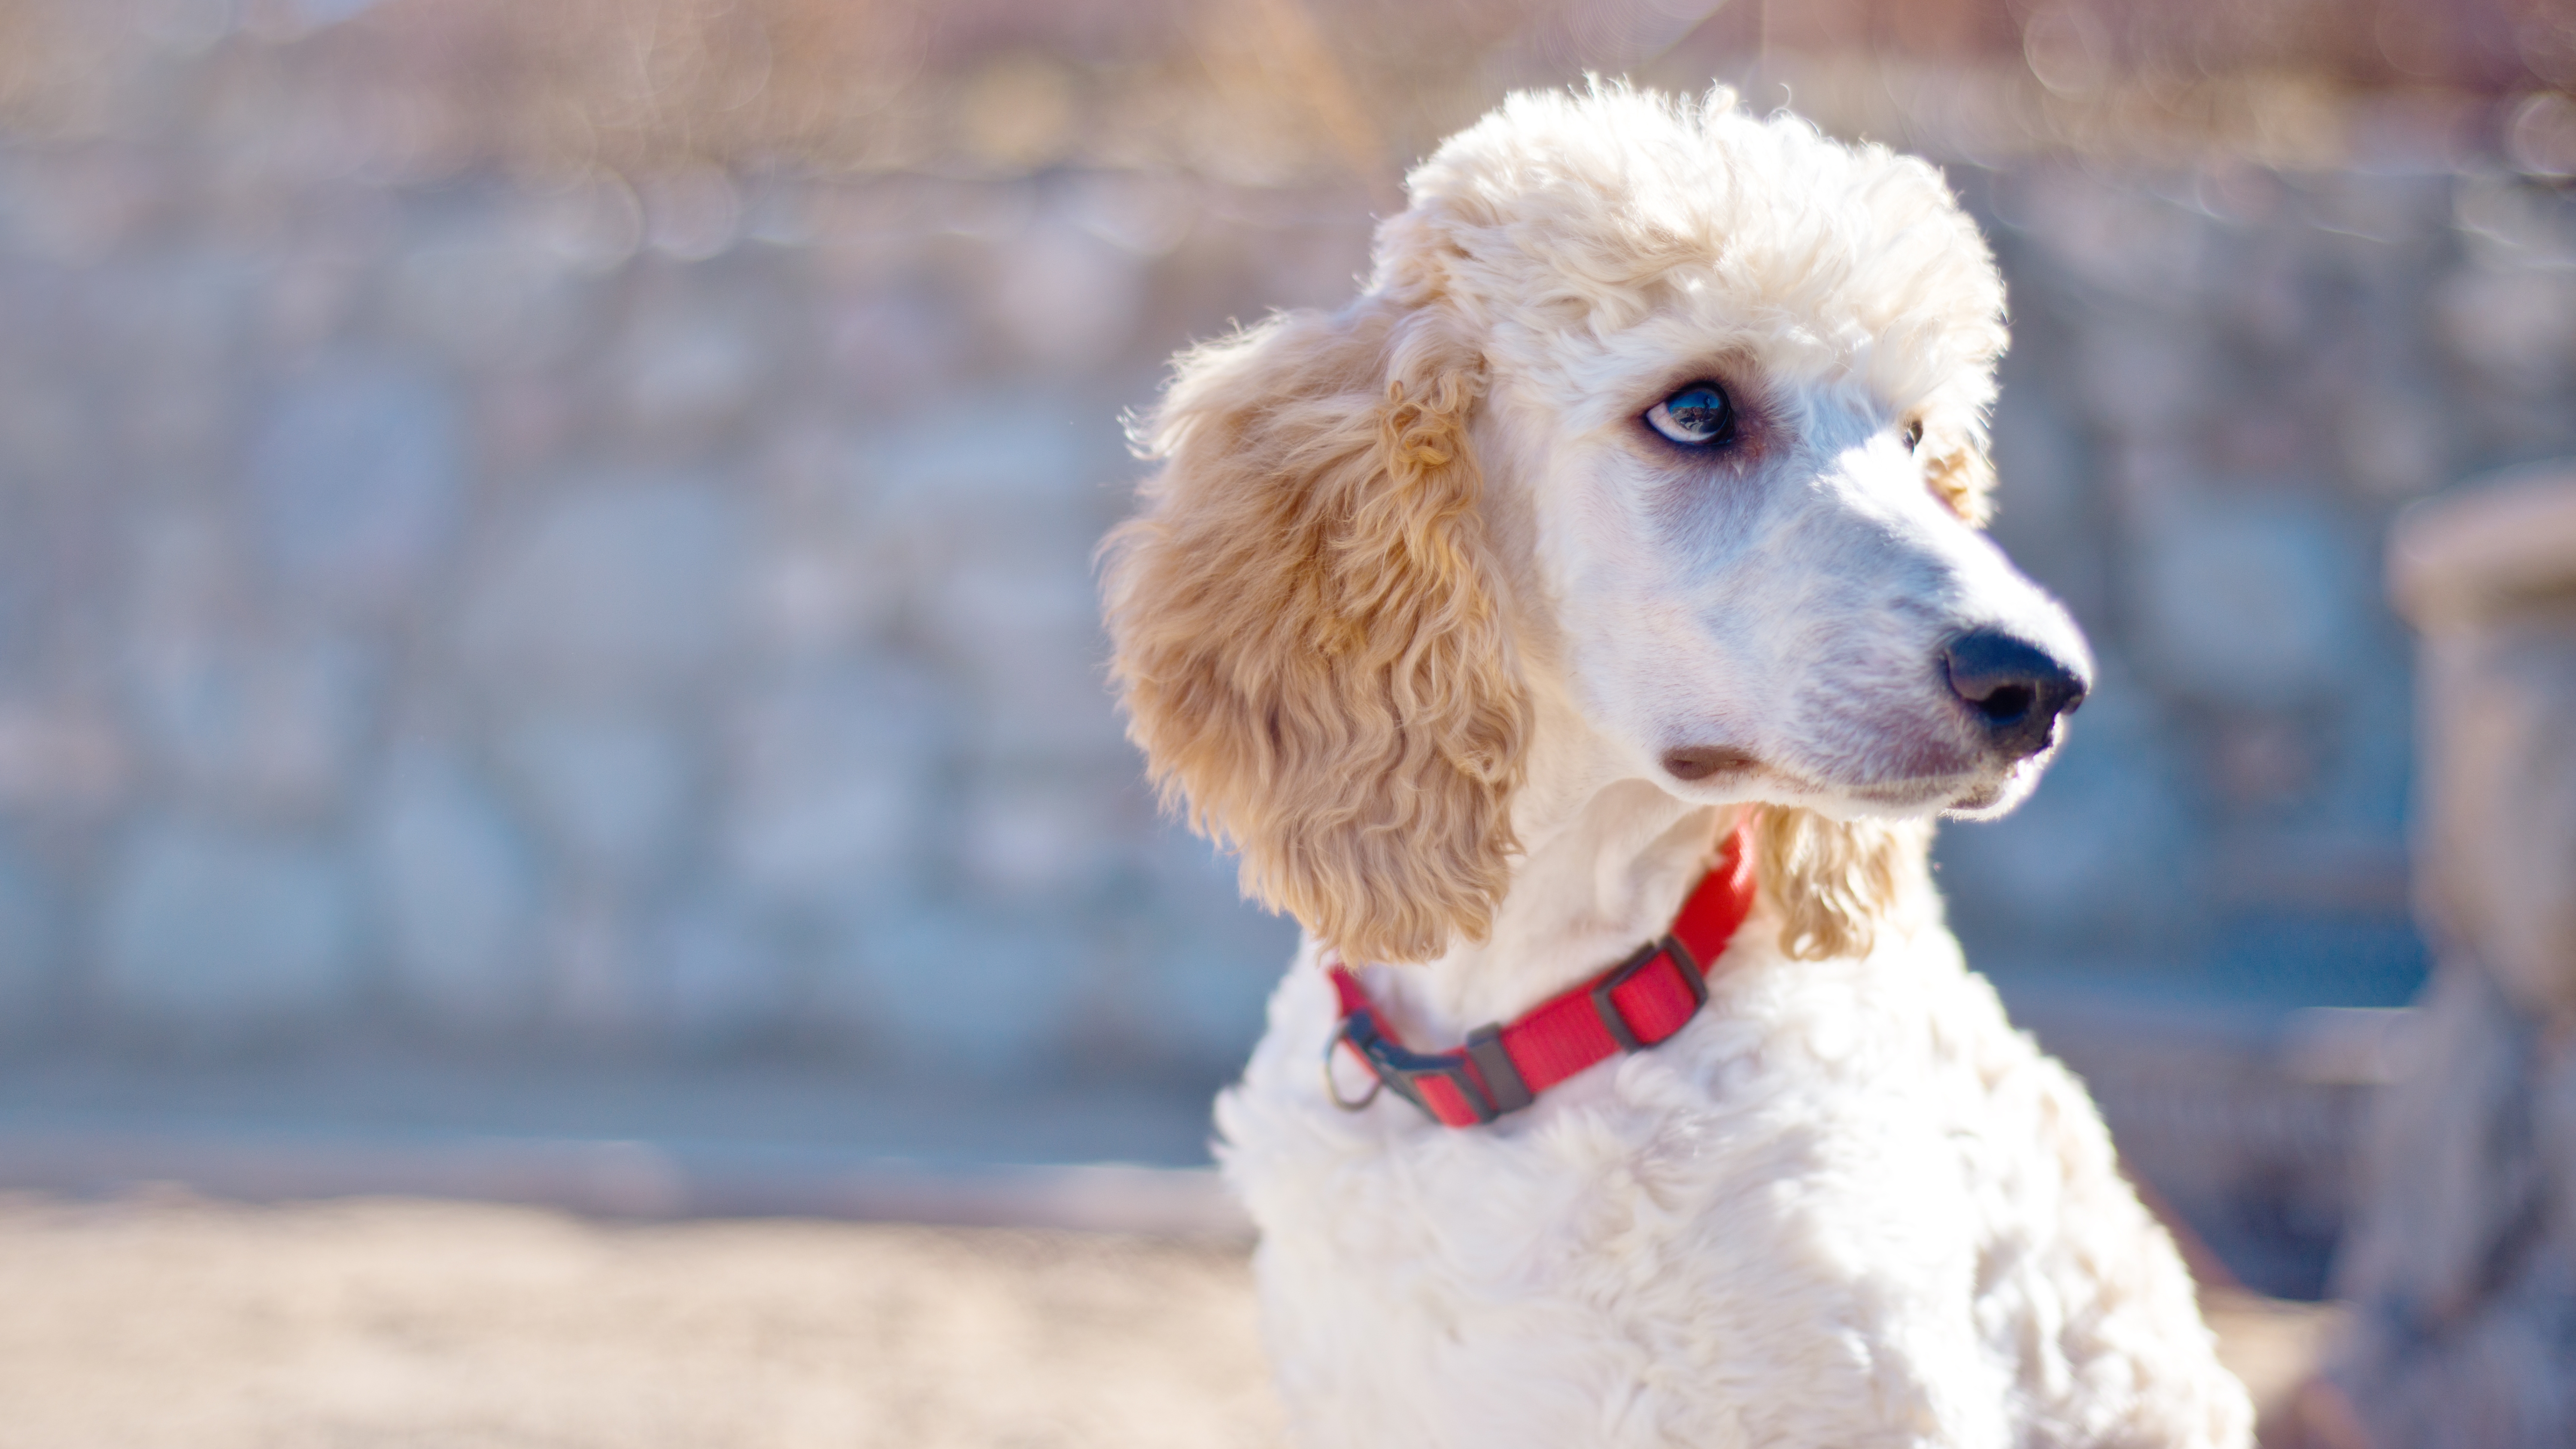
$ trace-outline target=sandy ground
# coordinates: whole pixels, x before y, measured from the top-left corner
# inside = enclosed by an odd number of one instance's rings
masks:
[[[0,1449],[374,1449],[378,1446],[545,1446],[549,1449],[834,1445],[948,1449],[1277,1445],[1281,1434],[1258,1354],[1246,1261],[1240,1249],[1102,1236],[791,1221],[606,1224],[530,1209],[396,1199],[250,1208],[173,1196],[100,1204],[0,1198]],[[2262,1393],[2278,1394],[2304,1370],[2325,1317],[2313,1309],[2225,1297],[2214,1305],[2233,1360]]]

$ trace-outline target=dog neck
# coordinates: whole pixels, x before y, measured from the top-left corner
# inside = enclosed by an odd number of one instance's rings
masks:
[[[1738,807],[1689,804],[1635,774],[1614,749],[1567,713],[1543,719],[1531,752],[1530,776],[1514,800],[1514,827],[1524,848],[1485,941],[1455,941],[1446,953],[1428,964],[1375,973],[1371,984],[1408,1041],[1422,1050],[1457,1044],[1476,1025],[1506,1021],[1598,972],[1666,930],[1691,888],[1703,877]]]

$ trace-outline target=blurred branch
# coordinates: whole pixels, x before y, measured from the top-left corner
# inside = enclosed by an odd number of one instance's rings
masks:
[[[1790,83],[1798,107],[1832,130],[1967,158],[2049,151],[2166,163],[2213,155],[2319,168],[2386,152],[2408,162],[2495,153],[2535,175],[2576,174],[2576,20],[2545,0],[2171,0],[1865,0],[1824,8],[1745,0],[1472,0],[1390,9],[1348,0],[1254,0],[1194,8],[1169,0],[1089,0],[1038,9],[985,0],[562,0],[392,0],[325,7],[274,0],[0,0],[0,132],[38,143],[75,143],[150,126],[202,133],[261,114],[294,113],[320,165],[422,181],[479,169],[545,179],[698,167],[846,173],[947,169],[986,175],[1055,165],[1196,172],[1243,185],[1303,184],[1348,175],[1391,209],[1408,154],[1475,116],[1504,86],[1562,84],[1592,68],[1695,92],[1716,75]],[[1048,145],[989,145],[995,102],[1054,117]],[[1003,84],[1044,74],[1043,96]]]
[[[1327,135],[1343,161],[1368,190],[1374,204],[1385,214],[1401,208],[1403,199],[1400,183],[1391,173],[1387,142],[1346,72],[1329,49],[1305,0],[1246,0],[1256,14],[1272,65]]]

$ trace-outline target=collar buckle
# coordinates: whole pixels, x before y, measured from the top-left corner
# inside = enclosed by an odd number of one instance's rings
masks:
[[[1354,1049],[1380,1083],[1434,1119],[1451,1126],[1480,1125],[1492,1122],[1502,1113],[1479,1080],[1471,1056],[1463,1054],[1427,1055],[1406,1050],[1380,1029],[1373,1012],[1364,1010],[1344,1015],[1327,1046],[1328,1087],[1330,1054],[1345,1044]],[[1345,1108],[1352,1111],[1366,1105],[1367,1099]]]
[[[1645,945],[1624,962],[1594,983],[1587,994],[1604,1028],[1624,1052],[1635,1053],[1654,1043],[1641,1042],[1615,1003],[1613,993],[1654,963],[1657,958],[1668,954],[1693,1002],[1689,1014],[1694,1017],[1707,1002],[1710,989],[1701,967],[1675,934],[1668,934]]]

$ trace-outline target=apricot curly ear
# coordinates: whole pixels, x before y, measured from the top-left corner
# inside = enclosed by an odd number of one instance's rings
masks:
[[[1377,296],[1337,314],[1289,313],[1183,356],[1160,410],[1140,435],[1164,466],[1141,490],[1145,510],[1106,540],[1104,589],[1115,676],[1136,741],[1167,804],[1185,803],[1190,824],[1240,852],[1245,892],[1290,914],[1353,960],[1404,961],[1436,957],[1455,933],[1481,939],[1505,886],[1513,841],[1506,801],[1521,777],[1529,711],[1476,509],[1482,482],[1465,431],[1484,384],[1480,357],[1456,341],[1442,313]]]
[[[1932,489],[1961,517],[1982,528],[1992,517],[1995,473],[1981,427],[1973,435],[1928,460],[1925,473]]]
[[[1876,927],[1889,917],[1910,887],[1927,885],[1930,826],[1927,822],[1838,821],[1804,810],[1781,806],[1758,806],[1753,824],[1757,879],[1765,901],[1781,922],[1779,948],[1792,959],[1815,960],[1867,954],[1874,944]]]

